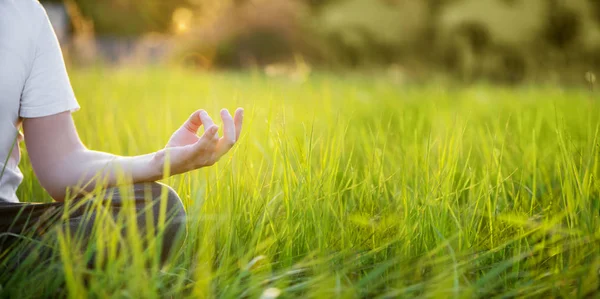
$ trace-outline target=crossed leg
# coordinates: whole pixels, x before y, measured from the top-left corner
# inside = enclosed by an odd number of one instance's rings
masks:
[[[160,183],[144,183],[122,188],[108,188],[102,195],[89,199],[74,200],[68,203],[58,202],[43,204],[21,203],[0,203],[0,268],[5,267],[10,263],[13,267],[26,257],[28,253],[20,244],[42,239],[52,234],[57,228],[68,232],[73,237],[87,243],[94,230],[104,230],[107,234],[119,229],[122,236],[126,235],[131,222],[124,221],[119,225],[97,227],[101,223],[105,225],[106,221],[98,221],[107,215],[115,223],[124,219],[133,219],[136,225],[140,240],[147,240],[150,233],[161,236],[155,240],[161,240],[161,262],[165,261],[169,256],[177,252],[185,236],[185,224],[186,214],[182,203],[179,197],[173,189]],[[3,262],[3,258],[12,260]],[[127,218],[126,214],[133,217]]]

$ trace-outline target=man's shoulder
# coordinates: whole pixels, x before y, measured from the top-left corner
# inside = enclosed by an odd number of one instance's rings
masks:
[[[21,10],[39,10],[41,6],[42,7],[41,3],[37,0],[0,0],[0,5],[4,6],[4,7],[16,9]]]
[[[29,65],[34,54],[35,44],[43,24],[46,20],[45,11],[39,2],[35,0],[0,0],[0,37],[0,64],[15,63],[11,60],[17,59],[26,65]]]
[[[0,16],[5,20],[10,20],[17,23],[13,25],[21,25],[20,22],[25,22],[31,26],[32,25],[36,26],[37,25],[44,20],[45,15],[45,11],[41,4],[38,0],[0,0]]]

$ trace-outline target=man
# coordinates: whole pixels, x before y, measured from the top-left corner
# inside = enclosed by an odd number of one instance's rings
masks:
[[[239,137],[242,125],[243,109],[237,109],[234,117],[226,110],[221,111],[223,126],[223,137],[218,137],[218,128],[208,114],[201,110],[194,112],[172,136],[165,148],[150,154],[132,157],[123,157],[87,149],[79,139],[71,115],[79,107],[69,82],[60,48],[45,11],[36,0],[0,0],[0,236],[0,250],[12,243],[9,237],[32,231],[32,227],[64,225],[90,232],[93,226],[92,222],[82,220],[95,218],[89,207],[76,209],[69,212],[68,221],[62,220],[58,223],[57,217],[48,217],[48,214],[64,213],[64,207],[79,194],[83,194],[97,187],[108,188],[104,196],[93,201],[107,201],[113,215],[117,215],[126,202],[131,202],[137,211],[137,227],[144,228],[148,219],[159,220],[161,196],[166,199],[166,209],[168,220],[165,236],[164,253],[169,252],[174,241],[170,237],[182,230],[185,214],[181,202],[172,189],[154,182],[167,174],[163,170],[168,169],[170,175],[180,174],[213,164],[233,147]],[[33,169],[40,183],[57,202],[46,204],[34,204],[20,203],[14,192],[22,180],[22,175],[18,168],[19,158],[19,142],[22,138],[19,129],[21,125]],[[127,177],[133,184],[133,194],[126,196],[122,194],[115,187],[119,182],[119,177]],[[197,131],[204,125],[204,134],[198,138]],[[151,212],[153,217],[147,217],[146,212]]]

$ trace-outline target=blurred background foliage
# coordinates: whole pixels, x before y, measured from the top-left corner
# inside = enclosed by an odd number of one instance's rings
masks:
[[[596,72],[600,66],[600,1],[594,0],[169,0],[68,0],[82,18],[92,24],[95,36],[122,38],[140,38],[149,33],[160,33],[168,44],[169,61],[200,68],[227,68],[260,67],[275,73],[286,67],[299,65],[330,69],[362,69],[385,68],[403,78],[428,78],[437,73],[445,73],[464,81],[484,79],[500,82],[515,83],[525,80],[584,82],[585,74]]]

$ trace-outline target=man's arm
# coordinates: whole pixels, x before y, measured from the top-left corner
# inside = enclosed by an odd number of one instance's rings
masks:
[[[67,188],[85,186],[86,191],[94,187],[96,183],[103,182],[104,187],[113,186],[119,182],[120,175],[134,183],[158,180],[163,177],[163,169],[169,169],[169,174],[177,174],[213,164],[233,146],[241,129],[242,117],[242,109],[236,110],[235,121],[227,110],[221,111],[224,133],[223,139],[217,136],[218,128],[206,113],[200,110],[191,115],[182,127],[173,134],[165,149],[147,155],[132,157],[122,157],[86,149],[79,138],[70,113],[79,108],[69,81],[59,45],[46,13],[40,3],[36,0],[18,1],[26,23],[32,26],[27,39],[31,41],[30,48],[23,52],[32,54],[27,62],[31,63],[20,101],[19,115],[23,120],[23,125],[27,147],[34,171],[43,187],[57,200],[64,200]],[[206,132],[200,139],[196,134],[200,126],[204,126]],[[103,180],[95,180],[96,176]]]
[[[181,128],[176,131],[168,142],[166,148],[150,154],[131,157],[125,157],[89,150],[83,145],[78,135],[70,113],[66,112],[38,118],[26,118],[23,123],[26,145],[34,171],[41,184],[55,200],[61,201],[65,199],[67,188],[72,187],[76,192],[80,186],[85,190],[92,190],[98,182],[103,182],[105,187],[117,185],[121,175],[133,183],[153,181],[163,178],[164,169],[168,168],[171,175],[178,174],[214,164],[223,155],[231,149],[239,137],[243,115],[243,109],[237,109],[234,119],[227,110],[220,111],[225,135],[219,139],[218,128],[206,112],[201,110],[194,112]],[[201,138],[196,135],[200,127],[204,125],[205,131]]]

